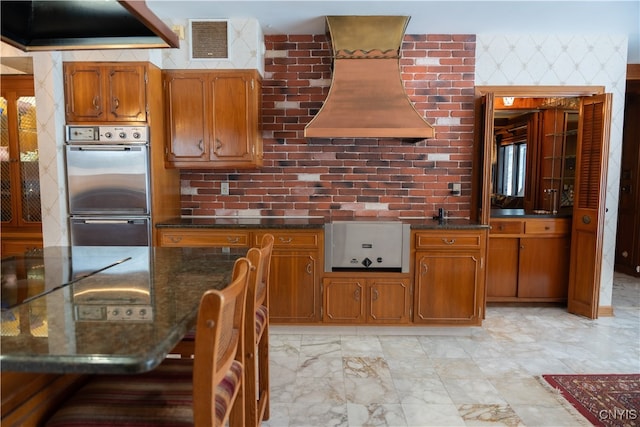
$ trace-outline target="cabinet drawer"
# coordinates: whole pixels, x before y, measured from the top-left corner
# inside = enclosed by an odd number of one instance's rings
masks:
[[[260,231],[255,233],[254,242],[254,246],[259,246],[264,234],[272,234],[274,237],[274,248],[282,249],[291,248],[310,248],[315,249],[319,247],[319,233],[313,232],[306,233],[298,231],[277,231],[274,230],[270,231]]]
[[[481,246],[481,238],[479,234],[461,233],[452,233],[416,233],[416,248],[437,248],[441,249],[448,248],[467,248],[471,247],[476,248]]]
[[[249,247],[250,235],[248,231],[197,230],[184,230],[182,231],[169,231],[161,232],[160,242],[162,246],[193,246],[210,247],[223,246],[227,247],[236,246]]]
[[[490,226],[491,224],[490,234],[520,234],[524,233],[524,222],[519,220],[508,220],[502,221],[491,221]]]
[[[559,219],[540,219],[536,220],[527,220],[525,226],[525,234],[568,234],[570,231],[570,224],[569,220],[565,219],[557,220]]]

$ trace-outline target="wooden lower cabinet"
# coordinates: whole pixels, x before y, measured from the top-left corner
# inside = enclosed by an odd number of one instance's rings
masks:
[[[275,238],[270,271],[269,302],[270,322],[275,324],[282,323],[316,323],[321,321],[320,281],[323,262],[323,244],[324,234],[322,229],[277,229],[221,228],[215,229],[197,228],[159,228],[158,237],[161,246],[174,246],[244,247],[259,246],[264,234],[271,233]]]
[[[275,324],[284,323],[315,323],[321,321],[320,280],[323,263],[323,245],[324,235],[322,230],[267,230],[260,229],[253,233],[253,246],[259,245],[264,234],[269,233],[273,235],[275,240],[269,281],[269,304],[270,322]]]
[[[529,238],[520,240],[518,290],[518,298],[545,298],[566,300],[567,295],[569,271],[570,237]]]
[[[28,251],[35,249],[39,249],[43,247],[42,233],[38,232],[31,233],[4,233],[0,236],[1,246],[0,252],[3,257],[14,255],[21,255]]]
[[[353,278],[353,274],[346,276],[337,276],[333,274],[323,279],[323,322],[328,323],[353,324],[406,324],[410,322],[411,316],[411,282],[409,277],[405,275],[399,277],[392,275],[376,277],[370,276]]]
[[[483,317],[485,290],[485,255],[487,229],[443,230],[412,231],[412,270],[408,273],[376,272],[324,272],[324,230],[320,228],[309,229],[227,228],[158,228],[160,246],[259,246],[265,233],[271,233],[275,239],[269,278],[269,311],[271,324],[409,325],[480,325]]]
[[[414,283],[414,311],[413,322],[419,324],[480,325],[483,317],[484,297],[484,249],[486,245],[486,230],[468,231],[451,230],[447,231],[415,232]]]
[[[516,220],[522,223],[520,227],[507,227],[515,220],[507,220],[493,220],[489,239],[487,271],[487,302],[566,302],[568,287],[570,246],[569,219],[542,219]]]

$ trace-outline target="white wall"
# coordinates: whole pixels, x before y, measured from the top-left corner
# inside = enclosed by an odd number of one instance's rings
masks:
[[[476,61],[476,77],[475,84],[479,86],[508,85],[539,86],[550,85],[604,86],[606,91],[613,94],[612,121],[608,167],[605,225],[600,296],[600,306],[611,306],[618,207],[618,194],[621,164],[622,137],[626,78],[627,50],[627,39],[626,35],[530,34],[478,34],[477,38]]]

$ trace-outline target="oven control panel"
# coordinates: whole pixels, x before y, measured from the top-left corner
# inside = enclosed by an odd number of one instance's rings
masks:
[[[93,305],[87,304],[85,305],[76,305],[76,320],[81,321],[134,321],[138,322],[153,321],[153,309],[151,305]]]
[[[149,143],[149,130],[148,126],[96,126],[74,125],[66,125],[66,143],[71,144],[144,144]]]

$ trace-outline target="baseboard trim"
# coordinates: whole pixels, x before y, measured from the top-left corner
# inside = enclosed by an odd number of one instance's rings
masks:
[[[614,317],[614,310],[612,306],[600,306],[598,309],[598,317]]]

